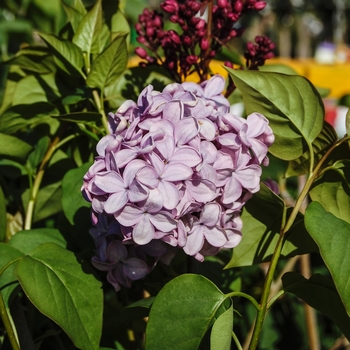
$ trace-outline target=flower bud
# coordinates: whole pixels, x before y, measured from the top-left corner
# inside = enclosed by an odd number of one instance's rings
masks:
[[[226,8],[228,4],[227,0],[218,0],[217,3],[218,7],[221,8]]]
[[[207,38],[202,38],[200,45],[201,50],[206,51],[209,47],[209,42]]]
[[[262,1],[259,1],[254,4],[254,9],[258,11],[259,11],[265,8],[266,6],[266,2]]]
[[[192,65],[193,64],[197,63],[198,57],[194,55],[190,55],[186,57],[186,61],[187,63]]]
[[[141,58],[144,59],[147,57],[147,53],[145,49],[141,47],[136,47],[134,52]]]
[[[233,8],[235,12],[240,13],[242,12],[243,6],[242,2],[240,1],[236,1]]]

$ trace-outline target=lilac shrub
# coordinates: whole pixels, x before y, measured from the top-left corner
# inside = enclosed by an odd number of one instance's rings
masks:
[[[199,84],[189,82],[169,84],[162,92],[154,91],[152,85],[146,86],[136,102],[127,99],[114,114],[109,115],[110,134],[102,138],[96,147],[98,155],[84,178],[82,190],[86,199],[92,202],[92,220],[95,226],[91,231],[96,245],[96,256],[92,259],[95,267],[108,272],[107,278],[117,291],[122,285],[130,286],[131,282],[144,277],[158,261],[169,262],[177,249],[183,249],[185,253],[200,261],[207,255],[215,255],[223,248],[233,248],[240,242],[242,225],[240,211],[248,199],[260,189],[261,164],[268,165],[267,151],[275,139],[266,117],[257,113],[250,114],[246,119],[231,114],[228,100],[222,94],[225,84],[223,77],[216,75],[209,80]]]

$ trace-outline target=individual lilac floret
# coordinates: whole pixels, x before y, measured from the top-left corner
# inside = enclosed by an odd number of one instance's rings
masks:
[[[118,290],[121,284],[128,287],[133,280],[142,278],[152,269],[148,262],[169,261],[176,248],[183,249],[185,253],[202,262],[204,256],[217,254],[222,248],[233,248],[240,242],[242,223],[240,219],[240,211],[248,199],[260,189],[261,164],[268,165],[267,151],[275,138],[267,120],[262,114],[254,113],[244,119],[229,112],[230,104],[222,94],[225,84],[222,76],[217,75],[199,85],[194,83],[170,84],[161,92],[155,91],[150,84],[143,90],[136,102],[128,100],[122,104],[115,114],[109,114],[110,134],[101,139],[97,146],[98,155],[84,178],[82,190],[85,198],[92,203],[94,229],[91,230],[97,248],[93,263],[100,270],[108,271],[108,280]]]

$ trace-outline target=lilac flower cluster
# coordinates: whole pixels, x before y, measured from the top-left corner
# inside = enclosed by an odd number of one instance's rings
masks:
[[[169,261],[177,248],[182,248],[185,253],[202,261],[205,255],[214,255],[222,248],[233,248],[240,242],[242,223],[240,217],[240,210],[252,194],[259,190],[261,170],[260,164],[268,165],[267,151],[275,138],[267,120],[262,114],[254,113],[245,119],[231,114],[229,102],[222,94],[225,84],[224,79],[217,75],[199,85],[191,82],[169,84],[162,92],[154,91],[151,84],[140,93],[137,103],[127,99],[114,114],[109,115],[110,134],[101,139],[97,146],[98,155],[84,178],[82,190],[86,199],[92,202],[94,228],[92,232],[98,252],[92,262],[97,268],[108,271],[108,280],[118,289],[120,284],[127,286],[134,280],[144,277],[158,260]],[[146,256],[152,257],[150,263]]]
[[[166,0],[159,5],[169,17],[170,21],[178,25],[180,30],[178,32],[172,29],[168,31],[164,30],[163,15],[157,11],[151,11],[146,8],[139,17],[139,21],[135,26],[138,36],[137,41],[147,48],[149,53],[143,47],[136,47],[135,52],[138,56],[152,64],[159,62],[170,72],[176,81],[180,82],[194,71],[198,72],[201,81],[205,80],[209,69],[209,63],[225,43],[234,38],[241,36],[243,32],[241,28],[235,28],[236,23],[245,12],[252,11],[261,11],[266,5],[265,1],[249,0],[219,0],[215,1],[185,0]],[[207,11],[207,19],[201,16]],[[159,53],[162,48],[163,54]]]
[[[246,59],[246,65],[248,69],[252,70],[256,70],[259,66],[263,66],[266,60],[274,57],[273,49],[275,49],[275,45],[268,37],[264,36],[257,36],[255,39],[256,45],[249,41],[247,44],[247,50],[244,55]]]

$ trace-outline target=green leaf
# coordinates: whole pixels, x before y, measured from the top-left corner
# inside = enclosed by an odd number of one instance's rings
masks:
[[[215,319],[217,311],[226,298],[224,294],[210,281],[201,275],[187,274],[178,277],[166,284],[156,297],[151,309],[149,319],[146,330],[146,350],[161,349],[165,349],[169,350],[173,349],[192,350],[198,348],[203,337]]]
[[[331,168],[323,174],[323,176],[314,183],[309,193],[312,200],[321,204],[326,211],[331,213],[338,218],[350,223],[350,165],[345,163],[346,171],[345,173],[346,177],[342,174],[340,170],[335,168]]]
[[[123,320],[123,323],[126,323],[149,316],[149,311],[155,299],[155,297],[151,297],[143,299],[142,299],[122,309],[121,314],[121,320]]]
[[[86,201],[83,197],[81,192],[81,188],[83,180],[83,177],[88,170],[92,163],[85,163],[79,168],[68,171],[64,177],[62,183],[62,207],[66,217],[73,226],[76,222],[75,218],[78,211],[82,208],[90,208],[91,204]]]
[[[248,114],[256,112],[263,114],[269,119],[270,124],[275,136],[275,141],[269,150],[275,156],[285,160],[291,160],[301,156],[307,149],[307,144],[311,144],[319,134],[323,128],[324,109],[322,100],[315,87],[305,77],[268,72],[235,70],[227,68],[234,82],[242,94],[243,99]]]
[[[330,145],[337,141],[338,137],[333,127],[329,123],[325,122],[322,130],[318,137],[313,141],[312,146],[314,155],[315,163],[319,161],[326,152]],[[310,152],[308,149],[303,155],[296,159],[290,161],[286,173],[286,177],[303,175],[310,171]]]
[[[13,291],[18,285],[17,278],[15,272],[16,262],[5,269],[0,279],[0,289],[6,305],[8,308],[9,304],[10,297]],[[3,243],[0,243],[0,269],[1,269],[11,262],[22,257],[23,253],[7,244]]]
[[[47,123],[50,127],[50,133],[53,134],[56,130],[59,124],[59,122],[50,118],[50,114],[58,113],[55,106],[51,104],[43,102],[39,102],[31,103],[27,104],[22,104],[14,106],[5,111],[0,117],[0,132],[10,134],[14,133],[24,127],[30,126],[34,126],[40,124]]]
[[[86,13],[86,10],[81,0],[77,0],[69,1],[69,4],[66,3],[66,0],[61,0],[64,9],[71,24],[74,32],[76,32],[83,18]]]
[[[259,66],[259,71],[267,72],[271,72],[280,73],[291,75],[296,75],[298,74],[294,69],[287,65],[283,64],[270,64],[268,63],[264,65],[260,67]]]
[[[102,328],[103,295],[100,282],[89,272],[88,265],[82,265],[74,254],[53,243],[47,243],[40,246],[29,255],[23,258],[17,265],[16,271],[18,279],[24,291],[32,303],[42,313],[50,318],[60,326],[72,340],[75,346],[81,349],[92,350],[99,349],[99,344]]]
[[[282,276],[283,287],[286,291],[294,294],[299,298],[303,300],[312,307],[316,309],[331,318],[337,325],[344,335],[350,340],[350,319],[346,312],[335,287],[331,279],[317,274],[313,276],[308,280],[298,273],[292,272],[288,272]]]
[[[84,16],[79,25],[73,38],[73,43],[78,46],[81,50],[89,55],[91,53],[100,53],[92,51],[92,47],[98,36],[98,34],[102,27],[102,13],[101,0],[98,0],[95,4],[93,8]]]
[[[34,150],[30,154],[28,158],[28,161],[32,169],[36,169],[36,167],[40,164],[44,157],[46,152],[47,151],[50,144],[50,138],[47,136],[43,136],[45,137],[40,138],[35,146]]]
[[[7,221],[7,217],[6,202],[4,194],[1,185],[0,187],[0,242],[2,242],[5,240],[6,236]]]
[[[95,112],[76,112],[74,113],[58,115],[53,115],[50,117],[63,121],[67,121],[77,123],[88,123],[88,124],[100,121],[102,117],[103,116],[99,113]]]
[[[37,229],[25,230],[16,233],[11,239],[8,244],[22,252],[23,254],[28,255],[34,250],[42,244],[47,243],[53,243],[65,249],[68,244],[62,235],[59,230],[55,229],[45,228],[35,228]]]
[[[349,316],[350,314],[350,233],[350,224],[336,217],[324,209],[320,203],[312,201],[306,210],[305,217],[305,224],[308,231],[319,247],[322,258],[330,272],[341,299]]]
[[[242,236],[242,240],[233,250],[231,259],[224,269],[240,266],[248,266],[263,262],[270,261],[278,240],[281,228],[284,208],[284,204],[282,200],[269,189],[265,185],[261,184],[261,188],[246,204],[242,212],[241,217],[243,221]],[[317,250],[315,244],[308,234],[304,227],[303,218],[302,214],[298,214],[294,224],[288,232],[280,257],[288,258],[296,255],[308,253]],[[291,213],[292,208],[287,209],[287,215]]]
[[[76,45],[70,41],[58,37],[54,35],[39,33],[40,36],[45,42],[53,53],[57,64],[65,71],[69,74],[78,76],[82,74],[82,68],[84,65],[84,61],[83,54],[80,48]]]
[[[128,53],[126,43],[126,36],[124,35],[116,38],[95,60],[90,72],[86,81],[87,85],[93,88],[99,88],[103,90],[105,86],[108,86],[114,83],[125,70],[127,66],[128,57]]]
[[[130,28],[129,23],[123,13],[120,10],[114,13],[113,14],[111,20],[111,37],[112,41],[123,33],[126,33],[128,36],[130,32]],[[111,5],[111,2],[107,3]],[[126,41],[129,42],[129,40]]]
[[[225,312],[221,314],[215,322],[212,328],[210,340],[210,345],[211,349],[230,350],[231,348],[232,333],[233,327],[233,306],[231,301],[231,306]]]
[[[2,133],[0,133],[0,157],[10,158],[16,160],[23,162],[25,161],[28,155],[32,150],[32,146],[16,137]]]

